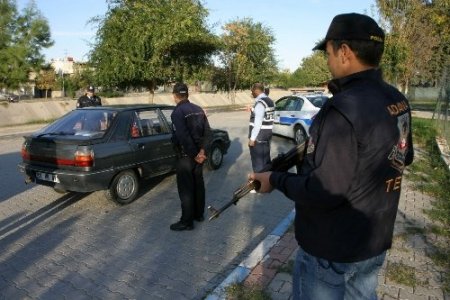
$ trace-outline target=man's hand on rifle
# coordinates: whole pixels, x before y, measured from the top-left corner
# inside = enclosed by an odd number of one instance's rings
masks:
[[[260,183],[260,187],[257,191],[257,192],[262,193],[269,193],[273,191],[273,186],[271,186],[270,181],[270,176],[272,172],[265,172],[261,173],[253,173],[249,174],[249,179],[252,180],[257,181]]]

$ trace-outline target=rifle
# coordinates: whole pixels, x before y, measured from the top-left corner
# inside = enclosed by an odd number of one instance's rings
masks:
[[[277,171],[284,172],[288,170],[295,165],[299,166],[304,159],[305,149],[305,141],[290,150],[286,153],[281,153],[271,161],[271,163],[260,172]],[[208,209],[212,215],[209,219],[209,221],[215,218],[219,217],[219,215],[233,204],[236,205],[239,200],[246,195],[253,189],[258,190],[260,187],[260,182],[252,180],[248,180],[246,183],[234,191],[232,199],[219,209],[215,209],[213,206],[208,206]]]

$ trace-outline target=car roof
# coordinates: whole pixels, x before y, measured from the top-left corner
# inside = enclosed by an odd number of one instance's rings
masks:
[[[106,110],[121,111],[125,111],[140,110],[156,108],[165,109],[172,109],[176,107],[171,105],[157,104],[134,104],[132,105],[125,105],[103,106],[94,106],[81,108],[77,108],[77,110]]]

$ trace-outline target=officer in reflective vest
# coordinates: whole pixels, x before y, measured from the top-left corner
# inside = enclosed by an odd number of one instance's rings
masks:
[[[273,101],[264,93],[264,85],[260,83],[255,83],[252,87],[251,91],[252,97],[256,99],[251,110],[249,129],[249,140],[248,144],[251,158],[253,171],[256,172],[262,171],[266,165],[270,164],[271,159],[270,156],[270,144],[272,136],[274,105]]]

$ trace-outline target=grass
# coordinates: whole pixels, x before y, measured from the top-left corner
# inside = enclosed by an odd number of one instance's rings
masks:
[[[294,270],[295,261],[294,260],[290,260],[285,263],[277,267],[277,273],[282,273],[293,274]]]
[[[262,288],[258,286],[247,286],[241,283],[236,283],[227,287],[226,290],[227,300],[271,300],[270,294]]]
[[[31,125],[44,124],[48,124],[53,122],[57,120],[59,118],[52,118],[54,119],[40,120],[35,120],[20,124],[13,124],[4,126],[0,126],[3,128],[14,127],[26,125]]]
[[[401,284],[407,286],[414,287],[418,285],[418,281],[415,275],[415,269],[402,263],[397,263],[393,262],[395,263],[388,263],[386,267],[386,275],[388,279],[399,284]]]
[[[442,234],[450,239],[450,175],[446,165],[442,162],[438,148],[436,144],[435,139],[437,132],[434,126],[433,120],[414,118],[413,123],[414,142],[426,152],[421,155],[416,155],[415,162],[410,166],[407,178],[413,182],[416,189],[437,199],[433,204],[432,208],[426,210],[426,214],[433,220],[440,222],[443,226]]]
[[[412,110],[429,111],[434,111],[436,107],[436,101],[411,101],[410,103]]]
[[[406,175],[409,180],[413,182],[415,189],[431,196],[436,200],[432,202],[432,207],[424,211],[435,223],[427,229],[413,228],[407,228],[407,232],[411,234],[433,234],[441,237],[438,241],[433,243],[433,251],[429,256],[436,265],[444,269],[443,276],[443,288],[446,292],[450,292],[450,249],[448,249],[448,245],[450,238],[450,173],[446,165],[442,160],[435,139],[438,134],[435,125],[435,121],[426,119],[413,118],[413,131],[415,147],[423,150],[423,153],[416,153],[415,160],[413,164],[409,167],[409,171]],[[403,280],[410,283],[412,282],[410,271],[406,270],[395,270],[403,274],[396,274],[394,270],[390,275],[400,277],[398,280]],[[395,269],[400,266],[395,265],[391,267]]]

